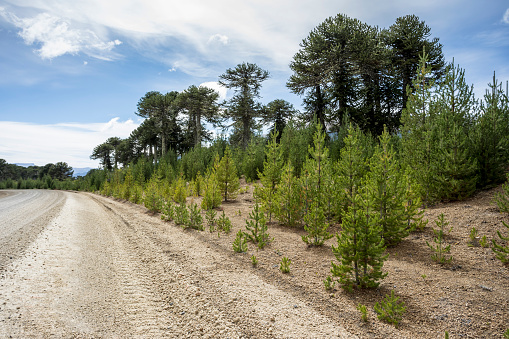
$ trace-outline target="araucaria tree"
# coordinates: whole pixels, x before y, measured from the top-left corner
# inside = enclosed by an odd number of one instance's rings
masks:
[[[220,190],[225,202],[229,199],[235,199],[240,185],[239,178],[237,174],[237,170],[229,147],[227,146],[225,150],[224,155],[219,164],[216,170],[216,176],[219,187]]]
[[[275,201],[273,205],[275,218],[281,223],[286,226],[295,227],[301,223],[304,211],[304,203],[302,187],[298,181],[298,178],[293,174],[294,169],[289,161],[282,169],[281,179],[276,191],[274,198]]]
[[[216,124],[218,121],[219,108],[217,101],[219,94],[214,90],[210,88],[201,86],[199,87],[193,85],[179,94],[176,101],[176,105],[184,110],[188,117],[187,124],[188,131],[192,137],[192,142],[194,147],[200,147],[203,139],[207,140],[211,140],[208,132],[202,127],[202,119],[209,123]]]
[[[337,241],[337,246],[332,246],[333,252],[340,264],[332,263],[332,267],[331,272],[334,277],[338,277],[340,285],[347,290],[351,290],[356,287],[365,288],[372,288],[379,286],[379,280],[383,279],[387,274],[382,272],[382,266],[387,257],[384,253],[385,249],[384,242],[380,235],[382,231],[379,214],[371,198],[375,195],[369,191],[370,187],[363,187],[359,193],[357,186],[354,187],[350,193],[350,204],[343,218],[342,227],[342,231],[336,235]]]
[[[269,72],[260,68],[258,65],[250,63],[243,63],[238,65],[233,69],[227,69],[226,72],[219,77],[219,84],[229,89],[234,89],[235,93],[227,104],[226,117],[231,118],[234,124],[234,133],[231,140],[240,144],[244,150],[246,149],[256,124],[255,118],[261,116],[261,106],[255,101],[258,97],[262,82],[269,78]]]
[[[163,95],[160,92],[152,91],[146,93],[145,96],[140,99],[137,105],[138,109],[136,114],[142,117],[149,119],[153,121],[158,135],[160,139],[160,146],[162,157],[166,154],[169,146],[175,150],[177,145],[179,142],[180,132],[180,128],[177,123],[178,108],[175,104],[175,100],[178,94],[176,91],[169,92]],[[158,155],[156,151],[154,155]]]

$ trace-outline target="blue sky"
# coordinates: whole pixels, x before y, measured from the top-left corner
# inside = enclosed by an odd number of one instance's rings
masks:
[[[277,98],[285,99],[300,108],[301,98],[289,92],[285,84],[291,73],[288,66],[300,43],[312,29],[328,17],[343,13],[375,26],[388,27],[401,15],[415,14],[431,28],[432,36],[440,38],[447,61],[454,59],[466,72],[467,82],[474,84],[476,95],[481,97],[495,70],[500,81],[509,81],[509,3],[505,1],[432,1],[421,2],[401,1],[295,0],[219,1],[115,0],[0,0],[0,157],[11,163],[33,163],[40,165],[63,160],[73,167],[97,167],[99,162],[88,159],[93,148],[111,136],[127,137],[141,121],[135,114],[137,101],[148,91],[181,91],[192,85],[206,84],[220,90],[222,98],[232,94],[217,87],[218,75],[242,62],[254,62],[271,73],[271,79],[263,83],[261,103],[267,103]]]

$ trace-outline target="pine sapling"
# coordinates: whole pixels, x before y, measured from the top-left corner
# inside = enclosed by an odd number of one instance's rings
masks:
[[[258,260],[254,254],[253,256],[252,254],[251,259],[252,266],[256,267],[258,263]]]
[[[332,238],[332,235],[328,231],[329,224],[326,220],[323,210],[317,202],[312,202],[308,212],[304,217],[305,224],[304,229],[309,233],[301,238],[303,241],[310,246],[322,246],[326,240]]]
[[[290,271],[291,260],[287,257],[283,257],[280,264],[280,271],[283,273],[289,273]]]
[[[189,213],[186,204],[177,204],[174,209],[175,213],[175,223],[176,225],[180,225],[184,229],[188,227],[189,223]]]
[[[479,243],[481,246],[481,247],[485,248],[489,247],[489,243],[488,243],[486,235],[483,235],[483,236],[479,242]]]
[[[191,203],[188,207],[189,211],[188,226],[194,229],[202,231],[204,230],[203,223],[203,219],[201,215],[200,210],[197,205],[196,203]]]
[[[468,244],[468,246],[472,246],[477,247],[478,242],[477,239],[477,229],[474,227],[472,227],[472,228],[469,235],[470,241]]]
[[[331,276],[326,276],[328,277],[324,280],[323,281],[326,291],[330,291],[334,289],[335,283]]]
[[[222,230],[224,233],[228,233],[231,231],[232,225],[230,220],[229,217],[226,216],[224,211],[223,209],[222,214],[218,219],[217,222],[218,230]]]
[[[496,195],[495,200],[499,208],[500,212],[504,212],[509,213],[509,172],[507,175],[507,182],[502,185],[503,192]]]
[[[509,244],[508,246],[509,239],[509,235],[504,237],[505,236],[502,236],[501,232],[497,230],[497,233],[499,237],[505,244],[497,244],[493,238],[492,241],[492,248],[493,252],[495,252],[497,259],[498,259],[504,264],[509,264]],[[504,222],[503,221],[503,225],[509,230],[509,226]]]
[[[206,212],[205,216],[210,233],[214,232],[215,230],[216,218],[215,220],[217,213],[214,209],[208,209]]]
[[[163,212],[161,216],[161,219],[168,221],[173,221],[175,217],[174,205],[172,201],[171,200],[167,200],[165,205],[163,209]]]
[[[450,253],[450,249],[451,245],[444,246],[444,242],[445,232],[447,226],[449,222],[445,220],[445,217],[443,213],[441,213],[438,218],[435,222],[438,228],[433,230],[435,236],[434,241],[436,245],[434,246],[430,244],[426,241],[427,246],[435,252],[432,256],[433,260],[440,264],[443,264],[451,262],[453,258],[452,257],[446,258],[446,254]]]
[[[232,246],[234,251],[238,253],[242,253],[247,252],[248,248],[247,244],[247,240],[244,233],[243,233],[240,229],[236,235],[236,238],[235,238]]]
[[[363,322],[367,322],[368,321],[367,306],[359,303],[357,307],[361,314],[361,319]]]
[[[394,324],[397,329],[398,325],[402,318],[402,314],[406,311],[406,307],[405,307],[403,302],[398,302],[399,298],[394,295],[394,291],[391,291],[391,295],[386,295],[380,304],[377,302],[374,307],[375,311],[377,314],[378,319]]]
[[[267,227],[265,219],[263,213],[260,208],[258,202],[256,202],[253,210],[250,212],[249,217],[250,220],[246,220],[246,228],[248,232],[246,232],[246,237],[251,241],[256,244],[261,250],[269,241],[269,235],[267,232]]]

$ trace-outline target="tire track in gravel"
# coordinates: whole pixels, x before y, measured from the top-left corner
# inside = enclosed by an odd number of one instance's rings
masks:
[[[131,232],[130,238],[134,250],[139,251],[139,256],[146,258],[145,265],[151,266],[150,272],[157,274],[153,279],[159,281],[161,293],[166,296],[167,309],[183,318],[178,327],[182,330],[179,334],[185,336],[256,337],[305,338],[332,337],[351,338],[355,336],[346,332],[343,328],[290,294],[280,290],[256,275],[245,271],[231,255],[211,248],[211,244],[201,241],[199,235],[181,229],[147,214],[145,209],[138,206],[93,195],[94,200],[99,201],[121,219],[133,226],[125,228]]]

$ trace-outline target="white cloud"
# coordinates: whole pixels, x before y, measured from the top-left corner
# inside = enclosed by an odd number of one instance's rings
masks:
[[[503,21],[508,24],[509,24],[509,8],[508,8],[505,13],[503,17]]]
[[[219,34],[215,34],[215,35],[210,36],[207,43],[209,44],[218,42],[224,45],[227,45],[229,41],[229,39],[227,36]]]
[[[227,88],[221,85],[217,82],[206,82],[199,85],[201,87],[207,87],[212,89],[219,93],[219,101],[225,100],[226,98],[227,92]]]
[[[94,147],[102,143],[107,139],[114,136],[125,138],[140,125],[132,120],[121,122],[117,117],[105,123],[92,123],[88,124],[70,123],[53,124],[49,125],[4,121],[0,121],[0,153],[8,163],[33,163],[40,165],[62,161],[66,162],[73,167],[96,167],[100,163],[89,159]]]
[[[67,54],[77,54],[81,52],[98,59],[111,60],[115,55],[111,52],[115,46],[122,44],[121,40],[105,41],[98,36],[94,31],[87,29],[73,28],[70,20],[65,20],[56,16],[45,13],[41,13],[33,17],[20,18],[12,13],[7,13],[3,7],[0,11],[3,17],[20,29],[19,34],[27,45],[36,45],[40,47],[35,50],[42,59],[52,59]]]

